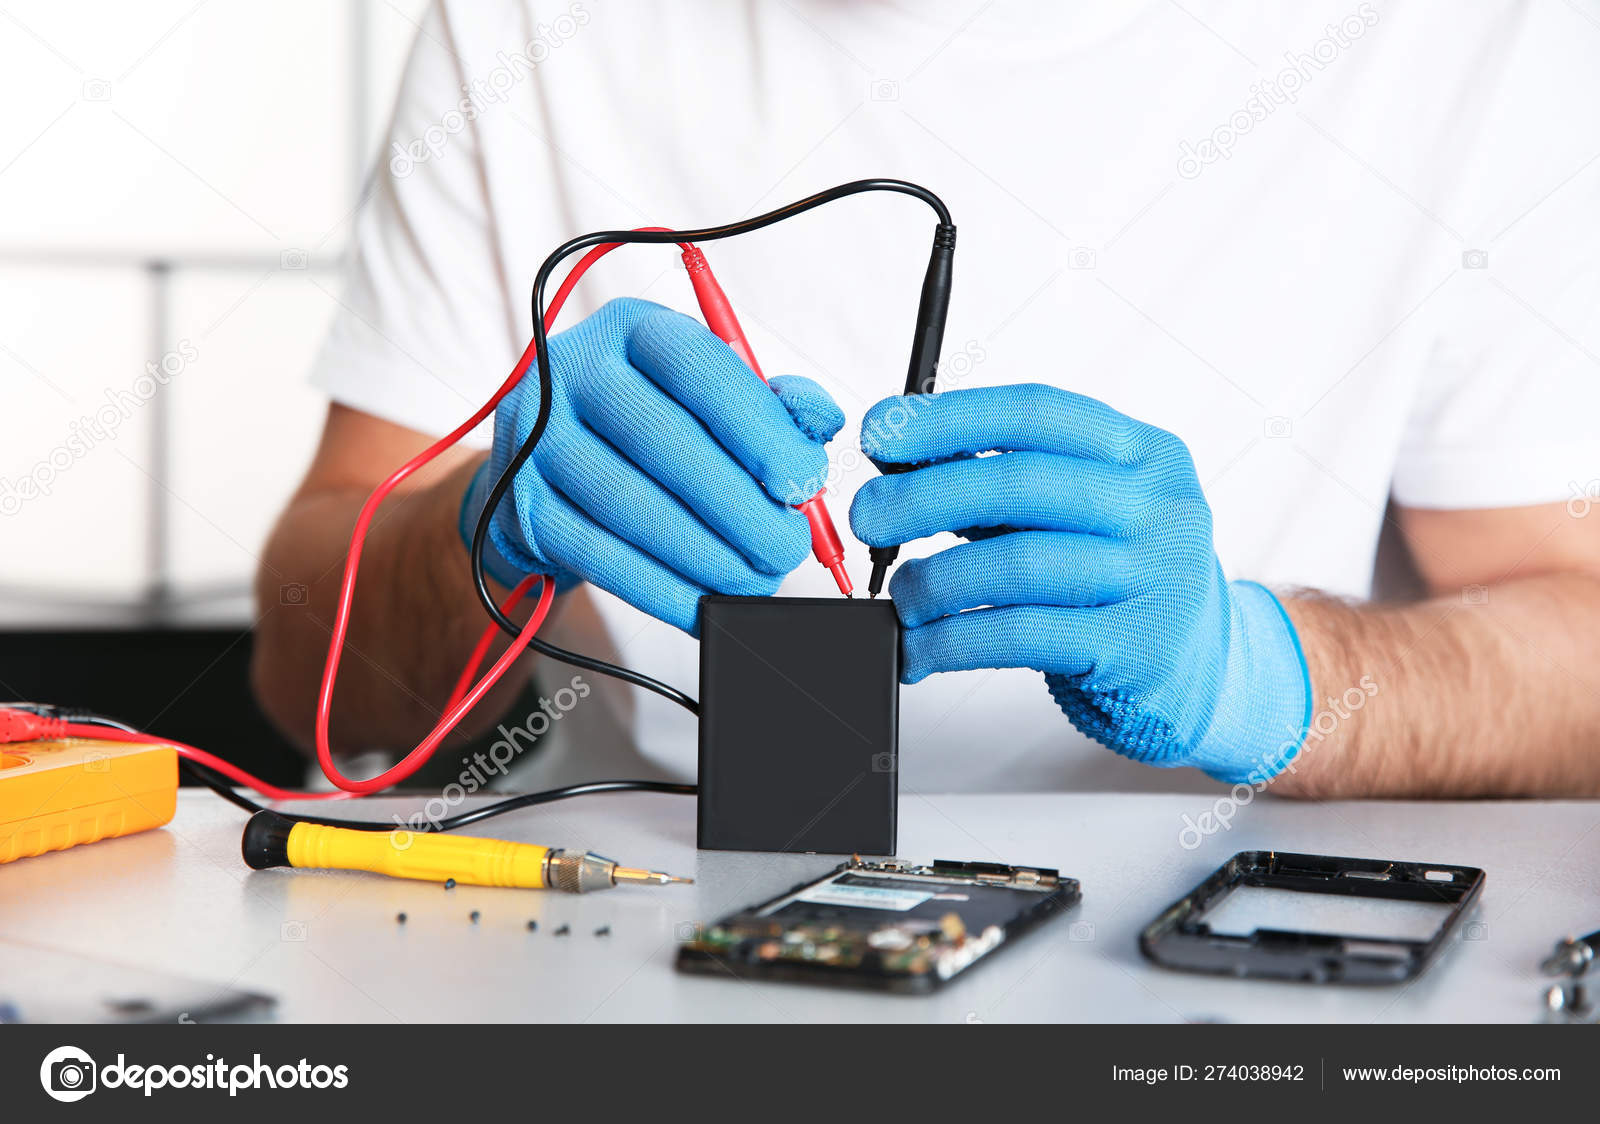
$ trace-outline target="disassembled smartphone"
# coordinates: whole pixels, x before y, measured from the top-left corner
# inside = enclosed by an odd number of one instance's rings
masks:
[[[1140,935],[1140,949],[1149,960],[1169,968],[1207,973],[1328,983],[1385,984],[1414,979],[1436,956],[1481,893],[1486,879],[1482,869],[1442,864],[1357,859],[1266,851],[1245,851],[1235,855],[1186,896],[1163,911]],[[1341,932],[1312,932],[1264,926],[1231,929],[1218,920],[1230,895],[1253,888],[1282,892],[1381,900],[1426,919],[1429,931],[1400,935],[1385,931],[1377,918],[1341,922]]]
[[[1080,883],[1049,868],[938,860],[928,867],[891,859],[872,861],[854,857],[824,877],[797,886],[776,897],[697,930],[695,936],[680,946],[676,963],[682,972],[842,985],[913,994],[928,993],[1053,914],[1080,901]]]

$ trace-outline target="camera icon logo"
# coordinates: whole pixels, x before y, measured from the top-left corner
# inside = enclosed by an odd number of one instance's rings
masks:
[[[1470,249],[1462,252],[1462,268],[1472,270],[1480,270],[1487,269],[1489,264],[1488,252],[1480,249]]]
[[[899,83],[893,79],[880,79],[873,80],[869,87],[869,99],[875,101],[898,101],[900,97],[900,90]]]
[[[1585,485],[1581,485],[1575,481],[1569,481],[1568,486],[1571,497],[1566,504],[1567,514],[1575,519],[1585,518],[1596,505],[1600,503],[1600,479],[1596,479]]]
[[[1078,246],[1068,252],[1067,267],[1074,270],[1094,270],[1097,265],[1097,251],[1091,247]]]
[[[1479,941],[1488,939],[1489,933],[1488,921],[1478,919],[1466,923],[1462,929],[1462,936],[1465,941]]]
[[[308,931],[308,922],[301,920],[290,920],[282,923],[280,927],[280,940],[287,942],[303,942],[307,939]]]
[[[99,774],[109,773],[111,768],[111,758],[107,753],[96,753],[86,754],[83,763],[84,772]]]
[[[1462,587],[1462,602],[1467,605],[1487,605],[1490,599],[1488,586],[1475,584]]]
[[[297,606],[306,605],[308,598],[308,590],[305,584],[297,582],[292,582],[280,586],[280,604],[287,606]]]
[[[1263,425],[1263,434],[1266,439],[1284,439],[1292,437],[1292,419],[1286,416],[1273,416],[1265,419]]]
[[[103,102],[110,100],[112,91],[111,83],[103,79],[89,79],[82,84],[81,93],[84,101]]]
[[[300,249],[288,249],[281,252],[280,257],[280,268],[287,270],[303,270],[307,268],[309,259],[307,251]]]
[[[871,766],[873,773],[893,773],[896,769],[896,754],[888,752],[881,752],[873,755]]]
[[[54,1100],[68,1103],[80,1100],[94,1092],[97,1086],[97,1065],[87,1053],[75,1046],[62,1046],[51,1051],[45,1056],[40,1069],[40,1078],[43,1089]]]
[[[1096,927],[1092,921],[1077,920],[1068,929],[1068,940],[1076,942],[1088,942],[1096,940]]]
[[[697,922],[689,921],[677,922],[674,928],[674,935],[676,940],[680,942],[694,941],[699,935],[700,927]]]

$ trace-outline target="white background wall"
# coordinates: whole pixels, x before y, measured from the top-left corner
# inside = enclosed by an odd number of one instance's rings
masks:
[[[2,0],[0,14],[0,415],[0,625],[163,619],[249,620],[248,583],[271,520],[309,457],[324,407],[304,378],[335,304],[349,223],[425,0],[140,0]],[[148,378],[150,363],[165,369],[163,382]],[[33,495],[23,478],[48,486]]]

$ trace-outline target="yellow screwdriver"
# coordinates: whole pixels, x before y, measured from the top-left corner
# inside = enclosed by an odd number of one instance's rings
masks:
[[[580,893],[609,888],[619,883],[692,883],[692,879],[620,865],[596,854],[493,839],[418,832],[402,828],[390,830],[361,830],[307,823],[266,810],[253,814],[243,833],[242,850],[246,863],[255,870],[276,867],[364,870],[403,878],[488,886],[555,890]]]

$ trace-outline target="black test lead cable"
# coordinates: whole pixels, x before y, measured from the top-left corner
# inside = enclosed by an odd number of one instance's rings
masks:
[[[544,320],[546,287],[555,268],[570,254],[606,243],[654,244],[714,241],[753,232],[842,198],[873,191],[901,193],[921,200],[936,212],[938,223],[921,292],[905,394],[925,394],[934,390],[950,294],[956,230],[949,211],[937,195],[920,185],[896,179],[867,179],[840,185],[748,220],[696,230],[637,231],[617,230],[591,233],[570,240],[547,257],[536,275],[531,298],[534,341],[540,393],[539,408],[531,431],[493,485],[475,527],[470,554],[474,586],[485,611],[504,633],[517,638],[522,628],[501,610],[488,586],[484,557],[488,531],[498,506],[542,436],[550,418],[553,390]],[[535,636],[527,646],[553,659],[628,682],[654,692],[698,715],[698,703],[681,691],[635,671],[557,647]],[[868,593],[875,597],[881,590],[885,574],[899,553],[897,547],[869,549],[873,569]]]
[[[364,821],[286,812],[265,806],[242,794],[225,778],[199,763],[179,757],[180,768],[194,779],[239,808],[251,813],[270,811],[292,821],[364,831],[414,831],[420,833],[447,832],[520,809],[582,796],[618,792],[647,792],[678,795],[696,795],[697,787],[691,784],[645,780],[609,780],[578,783],[544,791],[510,796],[475,809],[438,820],[400,821]]]

